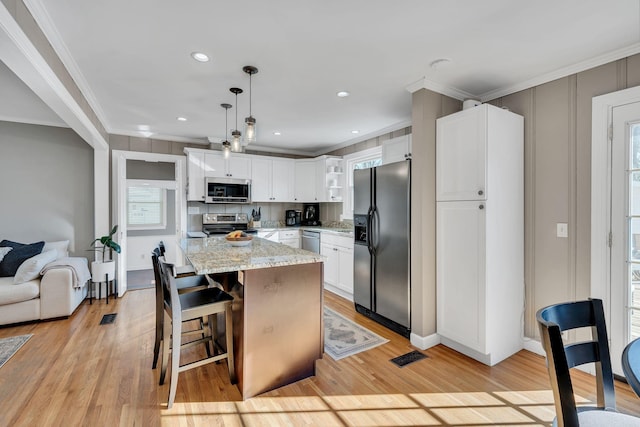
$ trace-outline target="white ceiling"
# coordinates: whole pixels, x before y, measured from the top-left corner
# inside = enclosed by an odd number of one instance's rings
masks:
[[[238,123],[248,115],[248,75],[241,70],[244,65],[255,65],[260,72],[253,76],[253,114],[258,123],[258,146],[314,153],[411,124],[411,91],[423,86],[460,99],[472,97],[486,100],[629,55],[640,52],[640,0],[539,0],[535,1],[497,0],[268,0],[221,1],[113,0],[99,2],[82,0],[24,0],[110,134],[140,135],[148,131],[152,137],[206,142],[208,137],[225,138],[225,115],[220,103],[237,103],[228,88],[236,86],[246,90],[238,99]],[[189,55],[195,51],[205,52],[213,59],[207,63],[196,63]],[[235,108],[229,111],[229,133],[235,126]],[[429,64],[444,57],[451,62],[434,68]],[[349,98],[337,98],[336,91],[349,90]],[[187,117],[187,122],[176,121],[177,116]]]

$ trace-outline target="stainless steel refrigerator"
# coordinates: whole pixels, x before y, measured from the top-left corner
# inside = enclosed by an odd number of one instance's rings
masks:
[[[411,329],[410,318],[410,176],[411,160],[376,167],[354,171],[354,224],[355,234],[354,257],[354,300],[356,310],[408,338]]]

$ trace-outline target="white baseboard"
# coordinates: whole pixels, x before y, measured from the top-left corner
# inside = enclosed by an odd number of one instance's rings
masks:
[[[433,334],[425,337],[417,335],[418,334],[412,333],[410,335],[410,341],[412,345],[422,350],[425,350],[436,345],[440,344],[440,336],[437,334]]]
[[[546,354],[542,346],[541,342],[531,338],[525,337],[524,340],[524,349],[539,355],[542,356],[546,357]]]

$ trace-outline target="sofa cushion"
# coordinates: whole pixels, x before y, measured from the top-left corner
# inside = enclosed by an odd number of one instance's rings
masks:
[[[40,280],[34,280],[16,285],[13,284],[13,277],[0,278],[0,305],[6,305],[33,299],[39,297]]]
[[[18,268],[25,260],[41,253],[44,245],[44,241],[42,241],[30,244],[23,244],[6,240],[2,240],[0,243],[0,247],[12,247],[13,249],[9,252],[8,252],[0,263],[0,277],[5,277],[14,276]]]
[[[0,262],[1,262],[7,253],[13,249],[14,248],[8,247],[0,247]]]
[[[14,279],[14,284],[18,284],[39,278],[41,270],[48,264],[56,259],[57,254],[57,250],[48,250],[50,251],[45,251],[24,261],[17,270]]]
[[[55,260],[68,257],[69,255],[68,249],[70,241],[68,240],[62,240],[64,241],[46,242],[41,252],[45,252],[51,250],[55,250],[57,253]]]

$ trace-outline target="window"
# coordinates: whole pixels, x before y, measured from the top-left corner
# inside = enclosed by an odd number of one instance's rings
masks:
[[[130,185],[127,189],[127,229],[138,230],[162,229],[166,228],[166,189],[152,186],[153,185]]]
[[[364,169],[382,165],[382,148],[380,146],[344,156],[345,170],[347,174],[346,179],[346,183],[347,189],[346,196],[343,202],[343,211],[342,218],[353,220],[353,202],[354,196],[353,171],[357,169]]]

